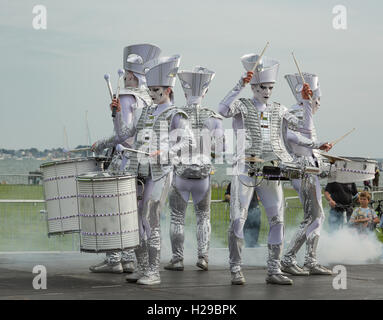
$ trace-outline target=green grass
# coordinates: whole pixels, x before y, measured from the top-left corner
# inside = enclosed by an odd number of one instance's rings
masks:
[[[29,199],[38,200],[42,200],[44,199],[43,194],[43,186],[41,185],[16,185],[4,184],[0,184],[0,199],[22,199],[26,200]]]

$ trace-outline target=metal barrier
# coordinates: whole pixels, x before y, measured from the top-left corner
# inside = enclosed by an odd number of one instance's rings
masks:
[[[0,185],[0,251],[79,251],[79,234],[70,234],[58,236],[47,237],[46,216],[42,212],[44,208],[43,190],[41,185]],[[230,215],[230,206],[228,202],[223,201],[225,192],[229,181],[218,183],[212,180],[211,226],[212,230],[211,247],[227,247],[227,233]],[[302,221],[303,212],[299,197],[285,197],[285,226],[295,228]],[[196,219],[192,202],[189,200],[185,222],[185,228],[194,235],[196,227]],[[261,204],[261,224],[259,236],[259,244],[266,244],[269,227],[264,208]],[[161,220],[161,232],[163,237],[169,237],[170,217],[169,209],[166,205]],[[375,191],[371,193],[374,200],[383,199],[383,191]],[[327,201],[323,201],[323,206],[327,218],[329,209]],[[326,217],[324,228],[327,228],[327,219]]]
[[[36,172],[31,172],[28,174],[0,174],[0,184],[5,185],[5,184],[10,185],[19,185],[23,184],[28,185],[41,185],[42,183],[42,173]]]

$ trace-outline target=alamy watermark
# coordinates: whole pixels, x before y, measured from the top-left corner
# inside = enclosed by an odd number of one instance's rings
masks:
[[[332,12],[332,13],[336,15],[333,17],[332,24],[334,29],[337,30],[346,30],[347,28],[347,10],[345,6],[341,5],[337,5],[333,7]]]
[[[43,289],[43,290],[47,289],[47,271],[45,266],[41,265],[35,265],[32,271],[33,274],[38,274],[33,278],[32,285],[35,290],[38,290]]]
[[[47,10],[45,6],[43,5],[35,5],[32,10],[32,13],[35,15],[32,20],[32,25],[35,30],[46,30],[47,28]]]
[[[333,288],[336,290],[341,290],[339,289],[346,290],[347,288],[347,271],[345,266],[341,265],[337,265],[333,267],[333,273],[336,274],[337,274],[334,278],[332,284]]]

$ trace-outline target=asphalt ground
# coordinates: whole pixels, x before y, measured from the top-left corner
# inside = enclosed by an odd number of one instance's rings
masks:
[[[231,285],[226,253],[227,249],[211,249],[211,256],[221,257],[210,262],[208,271],[203,271],[196,267],[193,259],[185,260],[185,271],[172,271],[164,270],[165,258],[161,263],[161,285],[145,286],[129,283],[125,281],[126,274],[96,274],[89,271],[89,266],[98,262],[102,259],[102,255],[72,252],[34,253],[0,253],[0,300],[91,300],[95,299],[110,300],[211,300],[302,300],[312,299],[316,300],[383,299],[383,264],[379,263],[351,265],[344,265],[347,274],[342,283],[347,289],[336,289],[336,283],[340,284],[339,275],[327,276],[290,277],[295,281],[292,286],[269,285],[265,283],[266,271],[265,265],[255,265],[253,261],[244,259],[243,271],[246,278],[246,285]],[[33,281],[36,276],[41,276],[40,272],[33,273],[33,268],[38,265],[42,265],[47,271],[47,289],[33,289]],[[260,249],[252,249],[246,248],[243,255],[254,256],[261,255],[256,259],[261,260],[262,253]]]

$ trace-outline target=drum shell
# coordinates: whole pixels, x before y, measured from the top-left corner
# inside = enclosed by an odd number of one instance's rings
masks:
[[[43,183],[45,203],[47,214],[47,220],[48,236],[79,232],[80,230],[80,222],[78,214],[77,193],[77,187],[76,176],[91,171],[99,171],[103,170],[103,166],[104,158],[88,157],[90,158],[79,158],[45,163],[40,166],[43,173]]]
[[[139,243],[139,235],[137,205],[136,184],[136,178],[132,176],[98,177],[92,177],[89,175],[78,176],[78,198],[81,226],[81,237],[80,250],[83,252],[114,252],[136,247]]]
[[[359,182],[373,179],[375,176],[375,167],[378,163],[374,160],[364,158],[346,157],[351,161],[338,160],[333,164],[331,165],[328,180],[328,182],[349,183]]]

